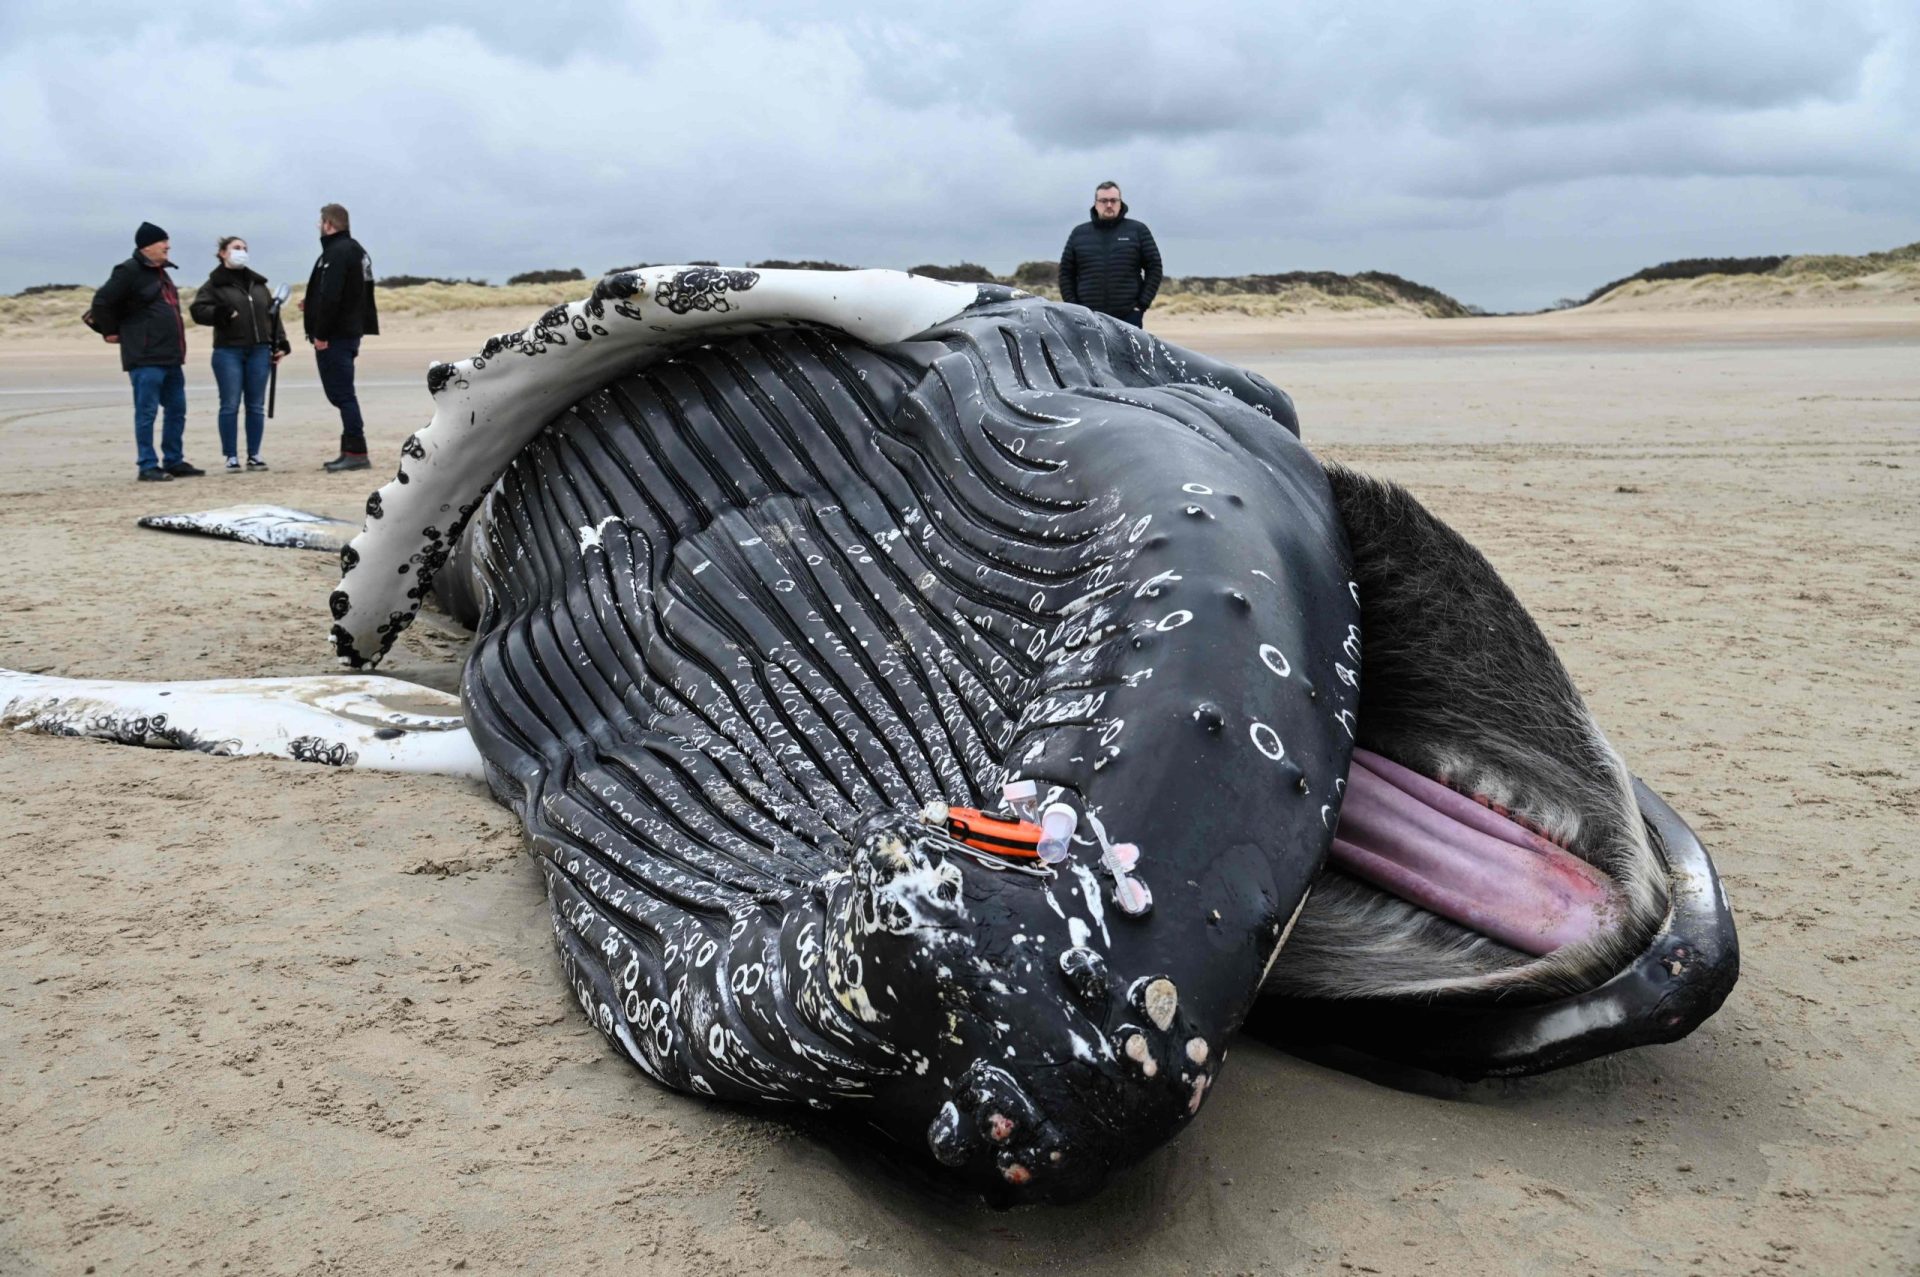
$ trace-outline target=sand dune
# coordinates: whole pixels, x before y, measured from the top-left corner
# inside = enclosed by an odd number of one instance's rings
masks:
[[[1909,305],[1920,303],[1920,243],[1887,252],[1859,256],[1819,255],[1790,257],[1769,272],[1753,274],[1708,274],[1689,279],[1632,280],[1587,303],[1586,309],[1639,312],[1687,310],[1726,310]]]
[[[1709,275],[1677,280],[1630,280],[1578,308],[1584,314],[1855,309],[1920,306],[1920,244],[1884,253],[1793,257],[1765,274]],[[1391,275],[1296,272],[1287,275],[1168,278],[1153,312],[1154,324],[1251,320],[1259,324],[1311,321],[1454,320],[1469,317],[1454,299]],[[576,281],[541,285],[489,286],[466,283],[435,283],[378,290],[384,338],[389,343],[460,349],[463,337],[517,329],[546,307],[581,297],[592,285]],[[99,341],[78,321],[91,299],[91,288],[71,288],[0,298],[0,341],[42,341],[80,346]],[[305,287],[296,285],[287,306],[291,331],[298,332],[298,304]],[[191,303],[196,275],[180,271],[183,308]],[[1030,291],[1058,300],[1058,289],[1040,284]]]

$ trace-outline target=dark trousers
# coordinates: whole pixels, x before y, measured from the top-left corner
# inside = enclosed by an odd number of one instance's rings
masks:
[[[164,410],[162,433],[162,453],[165,465],[176,465],[183,461],[183,443],[186,412],[185,379],[183,365],[143,366],[129,370],[134,404],[134,427],[138,467],[143,470],[161,467],[163,460],[154,453],[153,428],[156,414]]]
[[[259,343],[250,346],[216,347],[212,353],[212,368],[219,392],[218,429],[223,457],[238,458],[238,419],[243,397],[246,411],[246,457],[257,457],[260,453],[264,428],[264,411],[267,385],[272,364],[270,344]]]
[[[364,433],[364,425],[354,388],[354,366],[361,338],[354,336],[330,339],[325,350],[316,350],[316,361],[323,388],[329,403],[340,410],[342,426],[340,447],[341,453],[364,454],[368,451]]]

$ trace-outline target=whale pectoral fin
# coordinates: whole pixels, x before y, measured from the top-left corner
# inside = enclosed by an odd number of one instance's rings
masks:
[[[457,696],[396,679],[331,676],[156,683],[70,679],[0,670],[0,727],[54,735],[83,736],[148,747],[186,749],[222,756],[256,755],[367,769],[483,778],[483,764],[466,728]]]
[[[609,382],[682,349],[695,349],[725,337],[795,328],[833,327],[865,342],[902,341],[980,301],[982,288],[889,271],[744,270],[662,265],[618,272],[598,282],[589,298],[550,310],[520,332],[497,335],[471,358],[429,368],[427,385],[436,407],[432,423],[402,444],[402,463],[392,479],[368,498],[366,527],[344,554],[334,641],[340,657],[355,668],[380,661],[398,635],[394,614],[411,617],[422,601],[416,585],[438,579],[442,562],[495,477],[549,423],[556,408],[603,390]],[[554,340],[569,330],[581,339],[568,342]]]
[[[237,541],[264,546],[313,550],[336,553],[361,530],[359,524],[282,506],[262,505],[244,505],[197,512],[149,515],[137,520],[140,527]]]

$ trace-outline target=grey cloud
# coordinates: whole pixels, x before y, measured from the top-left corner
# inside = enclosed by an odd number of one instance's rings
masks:
[[[1885,34],[1866,7],[1794,1],[1764,6],[1730,0],[1686,4],[1632,3],[1573,7],[1511,5],[1499,9],[1481,22],[1465,23],[1456,5],[1423,10],[1415,27],[1416,46],[1439,51],[1452,91],[1429,86],[1440,114],[1511,123],[1631,117],[1677,105],[1708,110],[1751,110],[1821,98],[1843,98],[1856,90],[1862,63]]]
[[[398,5],[390,0],[296,0],[290,3],[261,3],[256,0],[212,0],[156,6],[148,0],[89,0],[84,5],[65,0],[9,0],[0,10],[0,44],[67,36],[113,45],[155,38],[216,47],[243,47],[271,59],[276,51],[327,42],[386,36],[403,37],[436,30],[464,29],[485,45],[550,65],[580,51],[611,47],[629,39],[633,26],[624,7],[591,0],[413,0]]]
[[[1314,0],[1283,8],[1210,0],[1172,18],[1115,0],[1044,6],[993,0],[915,26],[868,0],[754,6],[547,4],[202,6],[175,16],[114,0],[103,8],[20,0],[0,8],[0,112],[12,127],[0,164],[0,287],[102,276],[142,217],[167,225],[197,270],[214,235],[238,229],[279,277],[304,273],[318,203],[347,202],[384,272],[501,276],[520,269],[692,258],[824,257],[882,266],[970,258],[1001,268],[1053,254],[1099,178],[1117,177],[1181,274],[1312,268],[1396,270],[1489,306],[1540,304],[1664,257],[1805,249],[1863,250],[1911,240],[1920,194],[1919,20],[1908,6],[1862,0],[1811,9],[1796,0],[1683,8],[1622,0],[1571,22],[1564,7],[1445,3],[1378,8]],[[1595,202],[1631,201],[1625,221]]]
[[[860,45],[873,88],[884,99],[902,104],[932,100],[963,103],[1006,115],[1022,135],[1037,144],[1073,150],[1135,139],[1173,140],[1219,133],[1255,124],[1297,127],[1320,113],[1322,98],[1313,91],[1318,75],[1278,19],[1237,5],[1198,4],[1176,16],[1117,5],[1048,5],[990,4],[967,21],[932,31],[885,22],[868,23],[870,37]]]
[[[1043,6],[993,5],[980,18],[931,32],[876,23],[881,35],[867,43],[876,90],[895,101],[988,96],[1008,111],[1024,134],[1038,142],[1074,147],[1098,137],[1183,137],[1237,130],[1298,128],[1340,102],[1366,101],[1384,117],[1497,122],[1622,119],[1678,103],[1708,110],[1761,108],[1853,93],[1865,58],[1901,24],[1883,4],[1815,4],[1792,0],[1766,5],[1721,0],[1685,6],[1650,0],[1572,6],[1426,2],[1356,8],[1333,0],[1267,7],[1204,2],[1172,14],[1132,11],[1096,0]]]

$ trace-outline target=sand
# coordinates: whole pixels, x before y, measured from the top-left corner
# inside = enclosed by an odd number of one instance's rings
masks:
[[[928,1197],[869,1154],[803,1127],[665,1093],[609,1053],[565,995],[548,941],[546,906],[514,821],[470,785],[8,735],[0,756],[0,1273],[568,1271],[780,1272],[1888,1273],[1916,1271],[1920,1209],[1920,876],[1911,851],[1920,791],[1915,632],[1920,603],[1920,306],[1456,320],[1167,321],[1166,335],[1252,365],[1295,394],[1309,438],[1325,456],[1404,482],[1481,547],[1530,605],[1629,762],[1691,820],[1718,860],[1742,930],[1744,977],[1724,1010],[1691,1038],[1526,1081],[1476,1085],[1355,1078],[1242,1040],[1197,1126],[1091,1203],[1002,1214]],[[0,351],[0,666],[73,675],[157,679],[325,672],[330,558],[140,532],[136,515],[263,499],[356,518],[367,477],[321,475],[334,430],[305,352],[290,363],[262,474],[134,485],[125,383],[107,347],[69,337],[15,339]],[[420,375],[429,355],[462,356],[503,321],[437,316],[439,330],[371,339],[360,371],[372,438],[384,465],[430,411]],[[432,618],[412,628],[385,672],[451,687],[462,640]],[[216,462],[205,341],[191,357],[190,457]]]

